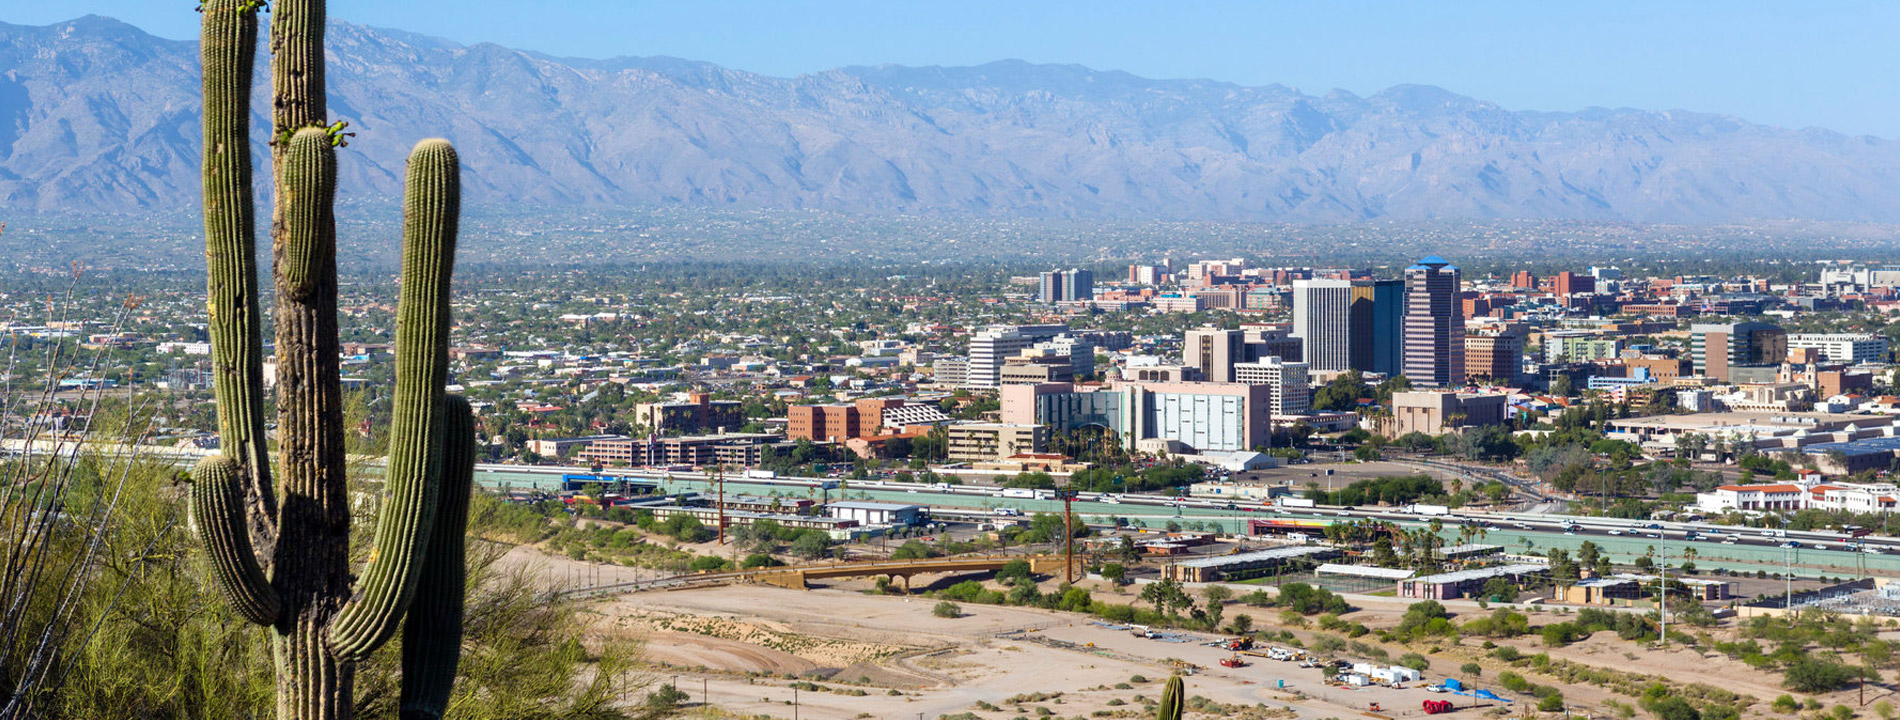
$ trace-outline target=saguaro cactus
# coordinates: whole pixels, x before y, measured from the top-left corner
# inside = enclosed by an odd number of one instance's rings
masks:
[[[1180,675],[1174,675],[1167,680],[1158,707],[1158,720],[1181,720],[1184,712],[1184,683]]]
[[[351,717],[353,667],[401,630],[404,635],[401,716],[406,720],[439,719],[447,706],[459,656],[464,581],[463,547],[474,455],[473,421],[467,401],[445,395],[450,324],[449,294],[459,214],[459,161],[447,141],[423,140],[411,154],[406,182],[401,298],[399,302],[391,449],[370,561],[352,578],[337,334],[334,197],[339,126],[325,125],[322,34],[325,20],[323,0],[279,0],[272,13],[273,233],[279,464],[273,469],[264,428],[262,342],[251,187],[249,113],[260,0],[208,0],[201,6],[205,148],[204,165],[208,300],[222,451],[193,469],[192,511],[216,586],[246,620],[271,627],[278,680],[277,716],[283,720],[331,720]]]

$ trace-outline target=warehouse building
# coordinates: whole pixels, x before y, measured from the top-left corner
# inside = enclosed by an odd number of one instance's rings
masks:
[[[1221,556],[1197,558],[1176,563],[1166,568],[1166,576],[1179,582],[1213,582],[1239,580],[1262,576],[1296,561],[1315,561],[1340,555],[1336,548],[1316,546],[1287,546],[1260,551]]]
[[[1543,564],[1512,564],[1465,570],[1403,580],[1398,583],[1398,595],[1404,598],[1441,600],[1462,598],[1480,591],[1484,584],[1492,578],[1502,577],[1520,585],[1525,578],[1539,576],[1548,572],[1548,567]]]

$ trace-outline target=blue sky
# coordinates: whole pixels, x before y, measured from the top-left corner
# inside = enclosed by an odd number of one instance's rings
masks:
[[[1573,110],[1589,106],[1683,109],[1731,114],[1770,124],[1900,138],[1900,83],[1891,79],[1900,64],[1900,3],[1838,0],[1685,2],[1429,1],[1190,2],[923,0],[734,2],[719,0],[404,0],[329,0],[333,17],[471,42],[485,41],[568,56],[673,55],[781,77],[853,64],[964,65],[1009,58],[1123,70],[1149,77],[1203,77],[1245,84],[1282,83],[1313,94],[1339,88],[1365,95],[1401,83],[1432,84],[1514,109]],[[195,0],[67,0],[57,3],[20,3],[0,12],[0,22],[48,24],[88,13],[115,16],[165,37],[186,38],[196,34]]]

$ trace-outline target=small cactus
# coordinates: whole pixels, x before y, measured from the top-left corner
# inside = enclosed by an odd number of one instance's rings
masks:
[[[1181,720],[1185,709],[1184,692],[1184,683],[1181,675],[1174,675],[1167,680],[1158,707],[1158,720]]]

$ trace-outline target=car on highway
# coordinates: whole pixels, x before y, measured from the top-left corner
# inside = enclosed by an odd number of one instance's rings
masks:
[[[1612,529],[1608,531],[1608,535],[1618,536],[1623,535],[1624,531],[1620,529]]]
[[[1798,541],[1789,541],[1781,544],[1779,547],[1783,549],[1797,549],[1802,547],[1802,543]]]

